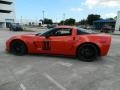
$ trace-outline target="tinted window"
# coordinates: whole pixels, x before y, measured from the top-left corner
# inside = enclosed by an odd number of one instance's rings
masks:
[[[96,32],[94,32],[94,31],[81,28],[77,28],[77,35],[88,34],[96,34]]]
[[[70,29],[64,28],[65,29],[60,28],[62,29],[59,29],[55,32],[53,36],[67,36],[72,35],[72,30]]]
[[[53,28],[51,29],[50,29],[44,33],[42,34],[40,35],[42,36],[50,35],[55,31],[57,30],[54,28]]]
[[[9,13],[13,11],[7,10],[1,10],[0,8],[0,13]]]
[[[88,34],[89,34],[89,33],[81,29],[77,29],[77,35]]]
[[[42,36],[49,36],[47,35],[52,36],[67,36],[72,35],[72,30],[68,28],[55,28],[51,29],[48,31],[40,35]],[[39,35],[41,34],[37,34]]]
[[[8,5],[12,4],[12,2],[6,1],[4,1],[0,0],[0,4],[8,4]]]

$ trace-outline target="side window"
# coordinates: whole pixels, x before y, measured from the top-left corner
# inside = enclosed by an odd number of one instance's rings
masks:
[[[87,34],[87,33],[81,30],[77,30],[77,35],[80,35]]]
[[[60,30],[59,28],[54,28],[44,33],[43,36],[56,36],[56,32]]]
[[[72,35],[72,30],[70,29],[64,28],[63,30],[62,28],[58,30],[53,34],[56,36],[68,36]]]

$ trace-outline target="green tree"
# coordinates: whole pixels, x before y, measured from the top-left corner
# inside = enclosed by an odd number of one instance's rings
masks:
[[[116,20],[113,18],[108,18],[105,20]]]
[[[100,20],[101,18],[101,16],[96,14],[92,14],[88,15],[87,20],[87,22],[89,25],[93,25],[93,22],[97,20]]]
[[[64,20],[60,21],[59,25],[75,25],[76,21],[76,20],[72,18],[68,18],[70,19],[66,19],[64,22]]]
[[[64,25],[65,21],[63,20],[61,21],[60,21],[59,25]]]
[[[66,19],[64,22],[64,20],[60,21],[59,25],[75,25],[76,24],[76,20],[72,18],[68,18],[70,19]]]
[[[43,22],[41,23],[48,24],[53,24],[53,23],[52,19],[45,18],[44,20],[39,20]]]
[[[114,20],[117,20],[117,16],[116,17],[115,15]]]
[[[87,24],[87,20],[84,19],[79,22],[81,26],[82,25],[86,25]]]
[[[76,21],[75,19],[71,18],[67,19],[66,19],[64,24],[67,25],[75,25]]]

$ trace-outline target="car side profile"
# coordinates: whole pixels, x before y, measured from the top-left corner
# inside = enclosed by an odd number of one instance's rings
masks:
[[[30,34],[14,36],[7,40],[6,45],[6,50],[16,55],[34,54],[46,54],[61,55],[77,57],[81,60],[90,62],[91,61],[96,60],[96,58],[102,56],[106,56],[108,53],[111,43],[111,36],[106,34],[101,34],[88,32],[85,30],[84,29],[71,26],[59,26],[54,28],[53,28],[42,34],[38,33],[39,34]]]

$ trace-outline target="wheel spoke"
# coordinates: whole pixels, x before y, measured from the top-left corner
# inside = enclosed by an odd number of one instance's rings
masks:
[[[81,60],[88,61],[93,61],[97,56],[97,52],[96,47],[95,47],[91,45],[85,45],[79,48],[78,56]]]
[[[25,47],[23,43],[19,42],[13,42],[11,46],[11,51],[12,53],[17,55],[21,55],[25,53]]]

